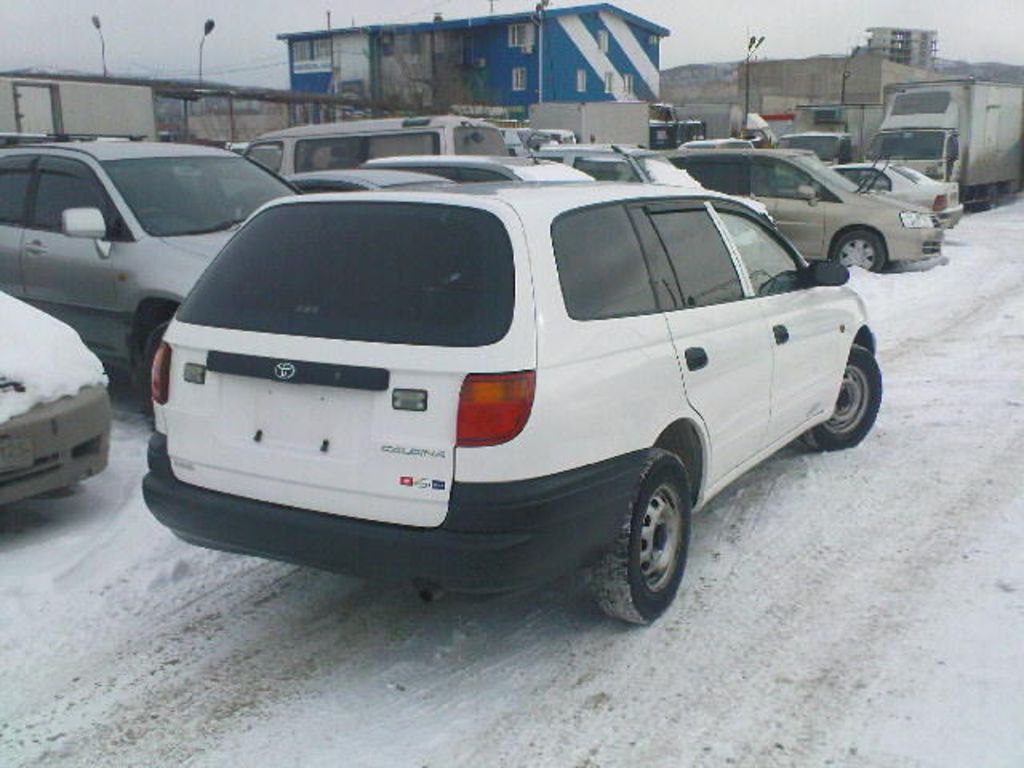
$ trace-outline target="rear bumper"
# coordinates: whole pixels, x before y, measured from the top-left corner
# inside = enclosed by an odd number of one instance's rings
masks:
[[[77,395],[42,404],[0,425],[0,440],[23,441],[30,446],[32,465],[0,473],[0,506],[71,485],[104,469],[108,458],[111,412],[108,394],[104,387],[94,386],[82,389]]]
[[[207,490],[177,480],[172,473],[164,436],[156,433],[149,443],[149,471],[143,483],[145,501],[156,518],[183,540],[204,547],[280,560],[369,579],[420,581],[459,591],[483,593],[509,592],[542,584],[588,563],[614,541],[633,494],[647,452],[640,451],[564,473],[526,481],[486,484],[454,483],[447,518],[439,528],[412,528],[293,508]]]

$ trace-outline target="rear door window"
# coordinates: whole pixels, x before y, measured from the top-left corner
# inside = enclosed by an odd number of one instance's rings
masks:
[[[31,165],[33,160],[32,156],[16,156],[0,160],[0,224],[23,226],[25,222],[28,190],[31,177]]]
[[[626,160],[617,158],[589,158],[585,156],[578,156],[573,163],[574,167],[591,176],[598,181],[623,182],[640,182],[641,180],[638,175]]]
[[[649,274],[640,244],[624,207],[617,204],[590,208],[565,214],[557,219],[552,228],[552,237],[559,279],[567,311],[570,317],[577,320],[591,320],[653,313],[658,310]]]
[[[440,205],[401,203],[306,203],[272,207],[248,223],[228,244],[201,279],[178,315],[181,321],[203,325],[278,334],[384,343],[460,347],[491,345],[505,336],[511,324],[514,302],[514,270],[512,246],[504,226],[494,215],[477,209]]]
[[[506,154],[506,148],[500,132],[496,129],[483,126],[460,126],[453,129],[454,154],[461,155],[496,156]]]
[[[351,168],[356,167],[367,160],[366,138],[349,136],[301,140],[296,142],[294,164],[295,172],[302,172]]]
[[[436,155],[440,153],[440,141],[439,134],[435,132],[419,132],[415,133],[404,133],[370,136],[368,140],[367,159],[396,156],[417,155]]]
[[[650,219],[667,254],[680,289],[683,307],[697,307],[714,305],[742,299],[744,295],[741,283],[730,253],[709,214],[703,206],[673,209],[669,206],[650,208]]]
[[[727,194],[745,196],[750,194],[749,180],[747,171],[748,165],[744,159],[702,160],[685,160],[681,166],[706,188]]]
[[[824,196],[823,188],[809,175],[787,163],[762,159],[758,159],[753,164],[751,176],[751,192],[756,196],[795,199],[800,199],[798,192],[800,186],[811,186],[819,197]]]

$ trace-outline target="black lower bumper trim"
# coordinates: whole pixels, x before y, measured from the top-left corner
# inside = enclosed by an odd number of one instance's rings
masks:
[[[282,506],[203,489],[177,480],[172,473],[164,435],[152,437],[149,452],[150,471],[143,482],[144,498],[155,517],[183,540],[208,548],[260,556],[371,579],[422,581],[457,591],[487,593],[514,591],[547,582],[587,563],[615,540],[647,451],[639,451],[582,468],[533,480],[489,484],[454,483],[446,521],[439,527],[427,529],[374,522]]]

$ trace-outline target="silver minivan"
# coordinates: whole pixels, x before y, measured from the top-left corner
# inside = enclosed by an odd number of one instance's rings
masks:
[[[250,144],[245,153],[246,157],[281,175],[339,169],[355,168],[374,158],[410,155],[463,155],[494,156],[508,154],[500,130],[488,122],[455,116],[440,116],[368,120],[299,126],[265,134]]]

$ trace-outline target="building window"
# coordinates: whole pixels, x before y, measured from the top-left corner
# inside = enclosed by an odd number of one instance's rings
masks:
[[[577,69],[576,74],[576,91],[582,93],[587,91],[587,73],[585,69]]]
[[[529,24],[514,24],[509,26],[509,47],[514,48],[526,48],[531,44]]]
[[[332,40],[329,38],[322,38],[316,40],[314,44],[314,59],[320,61],[328,60],[332,59]]]
[[[312,56],[311,45],[311,41],[307,40],[297,41],[292,43],[292,56],[294,62],[303,62],[311,60]]]
[[[607,30],[603,29],[598,31],[597,37],[599,49],[603,53],[608,53],[609,49],[609,38]]]
[[[527,71],[525,67],[517,67],[512,69],[512,91],[525,91],[527,86]]]
[[[609,94],[613,93],[613,88],[615,73],[613,72],[606,72],[604,77],[604,81],[605,93]]]
[[[649,37],[648,44],[653,47],[654,46],[658,46],[660,42],[660,39],[658,35],[650,35]]]
[[[624,91],[627,96],[633,96],[635,91],[634,90],[635,86],[634,81],[634,75],[628,73],[623,75],[624,87]]]

